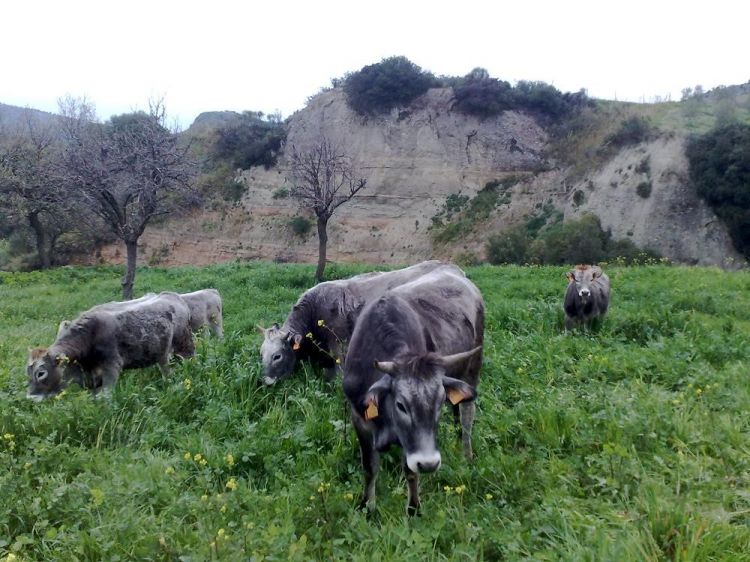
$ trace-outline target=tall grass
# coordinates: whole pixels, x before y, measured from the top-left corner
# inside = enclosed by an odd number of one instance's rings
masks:
[[[204,268],[140,269],[137,292],[218,287],[225,299],[225,340],[199,339],[196,358],[177,364],[166,382],[155,368],[125,372],[111,400],[93,400],[86,392],[70,390],[61,398],[35,404],[25,399],[24,361],[27,347],[52,342],[58,321],[119,295],[119,271],[111,268],[63,268],[48,272],[0,274],[0,560],[10,553],[22,560],[482,560],[750,560],[750,319],[750,274],[707,269],[657,266],[608,269],[613,293],[610,315],[594,331],[563,334],[561,302],[566,282],[563,267],[474,267],[467,272],[482,290],[487,304],[487,332],[474,441],[477,458],[471,466],[463,460],[457,434],[446,411],[439,431],[444,466],[422,479],[423,516],[406,518],[404,485],[397,450],[385,455],[378,485],[378,512],[370,517],[355,510],[362,482],[357,445],[339,384],[329,385],[310,365],[300,364],[295,377],[269,389],[260,385],[257,324],[281,321],[313,276],[309,265],[230,264]],[[343,278],[367,268],[334,266],[329,275]]]

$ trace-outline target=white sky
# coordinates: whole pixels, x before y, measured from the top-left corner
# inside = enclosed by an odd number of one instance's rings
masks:
[[[582,0],[428,1],[358,0],[168,1],[1,0],[0,11],[0,102],[56,112],[58,97],[67,94],[86,97],[95,103],[100,118],[147,106],[148,98],[164,96],[168,112],[186,127],[203,110],[280,110],[284,117],[303,107],[307,98],[336,77],[393,55],[402,55],[438,75],[463,75],[479,65],[503,80],[543,80],[566,92],[586,88],[593,97],[638,101],[656,96],[679,98],[681,88],[701,84],[705,89],[750,81],[748,28],[750,5],[746,0],[679,1],[673,0]]]

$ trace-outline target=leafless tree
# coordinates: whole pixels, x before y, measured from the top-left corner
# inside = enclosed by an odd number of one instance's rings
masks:
[[[359,176],[351,159],[340,147],[323,137],[308,150],[300,152],[293,145],[290,160],[290,174],[288,179],[292,185],[290,195],[299,201],[302,207],[311,211],[316,216],[319,247],[318,263],[315,275],[316,283],[322,280],[326,262],[327,243],[328,239],[327,230],[328,223],[336,209],[353,198],[358,192],[366,187],[367,180]]]
[[[43,269],[51,267],[56,242],[60,234],[73,228],[70,218],[72,202],[63,178],[59,173],[60,153],[59,137],[54,120],[43,120],[30,110],[26,110],[16,124],[3,127],[0,131],[0,207],[6,219],[16,225],[27,224],[35,234],[38,264]]]
[[[92,106],[84,100],[68,98],[60,102],[65,141],[64,162],[68,178],[85,203],[126,246],[126,270],[122,279],[123,299],[131,299],[136,269],[138,240],[150,222],[195,202],[195,193],[191,186],[195,167],[189,155],[189,148],[178,141],[177,132],[168,128],[164,104],[161,100],[150,103],[148,112],[136,112],[113,117],[104,124],[97,123]]]

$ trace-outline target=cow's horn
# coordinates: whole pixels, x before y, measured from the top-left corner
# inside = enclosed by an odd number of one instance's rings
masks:
[[[479,346],[471,350],[450,355],[442,357],[442,361],[445,367],[450,368],[455,366],[469,359],[478,353],[483,347]]]
[[[266,329],[261,326],[260,324],[256,324],[256,328],[260,331],[259,332],[265,335]]]
[[[385,373],[394,374],[396,370],[396,366],[394,362],[390,361],[375,361],[375,368]]]

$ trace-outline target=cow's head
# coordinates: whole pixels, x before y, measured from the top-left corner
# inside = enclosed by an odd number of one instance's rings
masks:
[[[583,304],[587,303],[591,293],[591,285],[594,280],[602,274],[601,270],[587,265],[579,265],[567,273],[566,275],[570,284],[575,284],[575,289]]]
[[[478,347],[470,351],[448,356],[441,356],[433,353],[403,360],[376,362],[375,367],[386,374],[369,388],[363,406],[364,418],[371,421],[381,417],[375,431],[375,447],[381,450],[392,444],[399,444],[404,450],[407,465],[412,472],[431,472],[437,470],[441,463],[441,456],[436,443],[437,426],[442,405],[447,398],[452,404],[473,400],[476,395],[475,389],[468,384],[447,374],[476,355],[482,349]]]
[[[67,360],[66,356],[54,357],[49,354],[46,348],[35,348],[29,350],[27,365],[28,389],[26,397],[39,402],[45,398],[53,396],[59,393],[64,389],[65,385],[62,372],[61,363]]]
[[[267,385],[275,384],[279,380],[292,374],[296,360],[295,351],[299,349],[303,337],[299,334],[292,334],[280,328],[278,324],[266,329],[258,325],[258,328],[265,337],[260,349],[263,369],[263,382]]]

